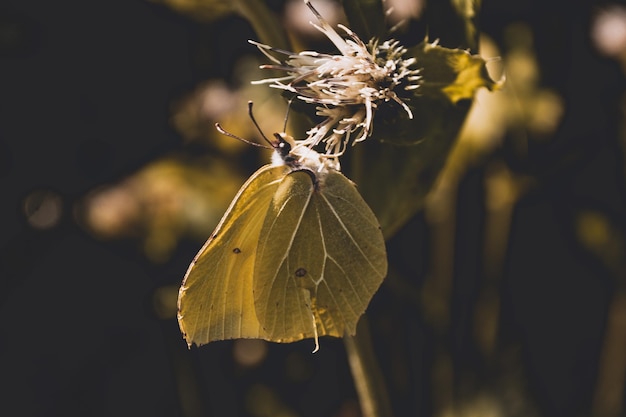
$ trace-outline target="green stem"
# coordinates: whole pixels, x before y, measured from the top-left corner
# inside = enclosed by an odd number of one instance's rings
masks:
[[[362,317],[357,326],[357,332],[355,336],[345,336],[344,341],[350,366],[358,396],[363,416],[366,417],[390,417],[393,415],[382,373],[379,368],[373,351],[369,329],[366,317]]]
[[[258,41],[264,44],[277,48],[285,50],[290,50],[289,42],[286,34],[273,12],[269,10],[264,2],[260,0],[235,0],[235,8],[241,16],[248,20],[259,37]]]

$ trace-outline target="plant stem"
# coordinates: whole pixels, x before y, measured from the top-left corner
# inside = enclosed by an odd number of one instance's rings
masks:
[[[362,317],[357,326],[357,332],[355,336],[344,335],[344,342],[354,382],[358,395],[362,413],[364,417],[392,417],[392,411],[383,377],[375,357],[372,346],[368,323],[366,317]]]

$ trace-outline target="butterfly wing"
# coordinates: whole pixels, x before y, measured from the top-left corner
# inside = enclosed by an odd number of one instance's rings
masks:
[[[387,257],[385,243],[381,228],[375,215],[359,193],[353,183],[340,173],[334,172],[327,175],[324,188],[313,196],[320,225],[319,237],[324,243],[324,253],[326,257],[325,270],[317,289],[316,296],[317,300],[316,307],[324,329],[320,334],[327,334],[335,336],[352,335],[356,333],[357,322],[366,309],[387,274]]]
[[[340,173],[331,171],[316,186],[314,173],[307,171],[296,171],[286,175],[276,190],[261,230],[253,283],[255,307],[258,319],[270,340],[287,342],[324,335],[342,337],[345,333],[354,334],[357,322],[386,275],[387,263],[384,239],[377,220],[352,183]]]
[[[289,170],[287,167],[266,165],[253,174],[241,188],[214,232],[201,249],[188,269],[179,292],[178,301],[178,320],[180,328],[188,344],[202,345],[212,341],[237,338],[263,338],[264,334],[254,312],[252,285],[257,244],[267,209],[281,180]]]

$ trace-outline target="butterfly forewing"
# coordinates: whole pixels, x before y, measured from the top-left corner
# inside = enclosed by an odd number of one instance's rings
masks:
[[[275,167],[268,165],[259,170],[244,184],[213,234],[199,252],[186,273],[178,298],[179,324],[188,344],[202,345],[212,341],[236,338],[266,338],[255,315],[254,308],[252,285],[257,245],[268,206],[281,180],[289,169],[284,166]]]
[[[314,185],[311,177],[306,171],[297,171],[286,176],[278,187],[270,205],[260,236],[255,269],[254,294],[256,313],[262,326],[274,341],[293,341],[314,336],[314,327],[310,305],[311,301],[310,292],[301,276],[304,270],[308,267],[309,274],[313,268],[320,249],[319,243],[312,239],[305,241],[294,250],[294,239],[301,228],[306,228],[308,224],[305,215],[314,194]]]
[[[341,337],[346,333],[354,334],[357,322],[386,274],[387,265],[384,241],[377,220],[352,183],[340,173],[330,171],[319,175],[308,171],[298,171],[288,174],[277,188],[261,232],[253,285],[255,290],[254,302],[259,321],[272,340],[290,341],[315,336],[315,326],[318,334]],[[318,175],[319,184],[314,183],[314,175]]]

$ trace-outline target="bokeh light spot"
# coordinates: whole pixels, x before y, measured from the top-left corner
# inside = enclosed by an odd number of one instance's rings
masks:
[[[597,14],[593,20],[591,31],[591,36],[596,48],[602,53],[609,56],[617,56],[626,53],[626,8],[617,6],[613,6],[606,9]]]
[[[248,367],[256,366],[263,361],[267,354],[268,350],[267,342],[255,339],[239,339],[234,341],[233,350],[233,355],[236,362],[243,366]]]
[[[30,193],[24,200],[23,208],[26,219],[29,225],[37,229],[48,229],[54,227],[59,221],[62,215],[63,205],[61,197],[53,191],[49,190],[37,190]]]

